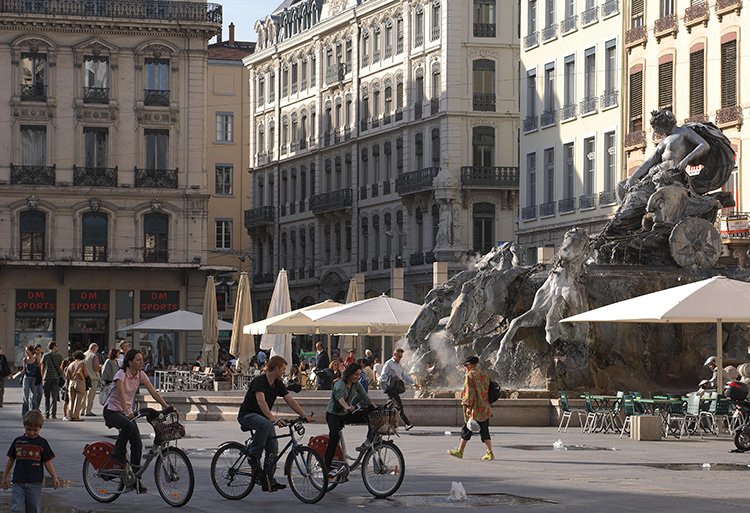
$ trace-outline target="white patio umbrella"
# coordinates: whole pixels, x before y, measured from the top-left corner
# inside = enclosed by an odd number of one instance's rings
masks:
[[[291,312],[291,303],[287,275],[286,271],[283,268],[278,274],[268,311],[267,318],[286,313]],[[271,349],[271,356],[279,355],[283,357],[286,361],[291,363],[292,359],[291,334],[264,334],[261,339],[261,349]]]
[[[316,323],[302,313],[306,311],[343,306],[331,300],[327,300],[323,302],[305,307],[249,324],[245,324],[243,328],[243,333],[255,335],[276,334],[316,334]]]
[[[204,294],[202,335],[204,342],[202,353],[207,366],[214,362],[218,361],[218,316],[214,276],[208,276]]]
[[[236,357],[237,363],[239,369],[244,370],[249,368],[249,362],[255,354],[255,350],[254,337],[250,334],[245,332],[242,328],[252,322],[252,308],[251,295],[248,274],[245,272],[241,272],[234,312],[233,325],[233,329],[230,344],[230,353]]]
[[[178,310],[173,312],[141,321],[137,323],[118,329],[118,332],[136,331],[148,333],[185,332],[202,331],[203,323],[203,316],[200,314],[183,310]],[[233,329],[232,324],[217,319],[218,325],[218,329],[224,331],[229,331]]]
[[[663,290],[615,303],[563,319],[561,322],[630,322],[653,323],[717,323],[716,346],[717,370],[717,387],[723,382],[722,322],[743,323],[750,323],[750,283],[729,279],[723,276],[716,276],[709,279]]]
[[[421,305],[382,295],[378,297],[358,301],[330,309],[305,311],[303,313],[314,321],[320,333],[337,333],[397,336],[405,334],[421,308]]]
[[[360,352],[359,343],[360,339],[358,336],[346,335],[342,337],[341,349],[346,352],[355,351],[356,356],[360,356]],[[359,300],[358,295],[357,283],[355,279],[350,279],[349,286],[346,298],[346,304],[357,302]],[[330,354],[330,347],[329,352]]]

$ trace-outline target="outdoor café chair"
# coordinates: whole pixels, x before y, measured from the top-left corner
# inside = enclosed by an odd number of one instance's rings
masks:
[[[633,417],[641,416],[643,414],[637,410],[633,395],[623,395],[623,409],[625,417],[621,431],[620,438],[622,438],[625,433],[629,433],[632,425],[632,421]]]
[[[700,420],[707,422],[709,431],[717,437],[721,431],[721,427],[725,427],[728,433],[730,431],[732,408],[731,402],[723,396],[719,397],[712,397],[708,410],[700,412]]]
[[[678,400],[669,396],[668,411],[664,427],[664,436],[666,437],[669,433],[673,434],[676,438],[681,439],[683,431],[688,418],[684,410],[681,398]],[[673,429],[673,423],[675,426]]]
[[[602,409],[594,409],[591,398],[589,393],[584,393],[584,397],[586,402],[586,421],[582,431],[583,432],[593,433],[595,430],[604,428],[608,425],[614,428],[611,411]]]
[[[573,414],[577,414],[579,420],[579,424],[583,430],[585,424],[582,420],[586,415],[586,411],[578,408],[571,409],[568,404],[568,399],[567,392],[559,392],[561,412],[562,413],[558,430],[559,433],[561,429],[564,421],[567,419],[563,432],[566,432],[571,418]]]

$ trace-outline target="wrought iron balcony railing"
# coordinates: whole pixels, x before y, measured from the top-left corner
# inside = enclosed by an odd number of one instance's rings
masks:
[[[551,202],[542,203],[539,207],[541,217],[550,217],[555,216],[556,212],[556,202],[553,201]]]
[[[573,32],[577,30],[577,24],[578,16],[574,15],[567,18],[562,21],[560,26],[560,30],[563,35]]]
[[[396,53],[399,54],[403,52],[403,37],[399,37],[399,38],[397,41],[396,49]]]
[[[577,118],[576,117],[577,106],[574,102],[573,104],[564,105],[561,109],[561,121],[565,121]]]
[[[322,213],[331,212],[339,210],[350,209],[352,205],[352,189],[341,189],[335,191],[313,195],[310,200],[310,208],[313,213],[317,215]]]
[[[616,203],[616,192],[613,190],[609,190],[607,191],[603,191],[599,193],[599,205],[602,206],[608,205],[612,205]]]
[[[411,253],[409,260],[410,265],[413,266],[423,265],[425,262],[424,257],[424,253],[421,252]]]
[[[425,252],[424,257],[425,255],[425,263],[427,264],[431,264],[435,262],[436,262],[436,258],[434,252],[430,251],[429,252]]]
[[[590,8],[583,11],[581,15],[582,26],[586,27],[587,26],[598,22],[599,9],[598,5]]]
[[[596,194],[589,194],[587,195],[583,195],[579,196],[579,208],[582,210],[592,209],[596,207]]]
[[[402,196],[427,191],[432,189],[433,180],[440,171],[440,167],[429,167],[418,170],[401,174],[396,179],[396,193]]]
[[[25,84],[21,84],[21,91],[20,97],[22,101],[46,101],[47,96],[46,91],[46,85],[42,83],[37,83],[29,84],[23,83]]]
[[[557,38],[557,24],[552,24],[542,29],[542,41],[545,42],[553,40]]]
[[[496,112],[496,95],[493,93],[473,93],[473,111],[483,111]]]
[[[424,37],[423,33],[418,33],[414,35],[416,36],[415,37],[414,41],[415,47],[418,47],[422,45],[424,41]]]
[[[148,188],[178,188],[178,169],[149,169],[135,168],[135,187]]]
[[[718,110],[716,114],[716,124],[720,127],[732,125],[741,124],[743,118],[741,106],[737,105]]]
[[[536,204],[521,208],[521,216],[523,221],[535,220],[537,217],[537,213],[538,209]]]
[[[564,198],[558,201],[558,210],[560,214],[564,214],[574,212],[576,207],[576,199],[574,196],[569,198]]]
[[[540,117],[540,124],[542,128],[544,128],[555,125],[557,122],[557,116],[558,112],[557,109],[552,109],[542,113]]]
[[[380,61],[380,52],[379,50],[375,50],[373,51],[372,62],[375,63],[376,63]]]
[[[245,228],[250,228],[268,225],[273,225],[274,221],[274,206],[263,206],[250,209],[244,211],[244,224]]]
[[[391,114],[389,113],[385,113],[383,116],[383,125],[389,125],[391,122]]]
[[[338,63],[327,67],[326,72],[326,84],[330,84],[344,80],[346,72],[346,65],[343,63]]]
[[[414,105],[414,112],[415,120],[423,119],[422,118],[422,114],[423,106],[422,102],[416,102]]]
[[[123,0],[98,0],[94,2],[84,2],[77,0],[49,0],[39,1],[17,0],[3,0],[0,4],[0,12],[7,14],[32,14],[51,15],[69,17],[73,16],[87,18],[98,17],[155,20],[167,20],[173,22],[191,22],[216,24],[220,27],[222,23],[222,6],[218,4],[187,1]]]
[[[617,106],[618,102],[618,91],[613,91],[606,92],[600,96],[601,104],[602,109],[606,109],[612,107]]]
[[[380,121],[379,116],[373,116],[371,119],[371,127],[374,128],[378,128],[380,124]]]
[[[371,270],[375,271],[379,270],[379,258],[377,257],[372,257],[371,260]]]
[[[55,165],[49,166],[44,166],[16,165],[10,164],[11,176],[11,184],[24,185],[55,185],[56,180]]]
[[[144,89],[144,104],[154,106],[169,106],[170,102],[170,90],[162,90]]]
[[[374,198],[378,197],[379,195],[379,184],[375,183],[371,184],[371,197]]]
[[[581,116],[588,114],[593,113],[597,111],[598,97],[594,96],[595,97],[590,97],[584,98],[581,102]]]
[[[601,12],[602,18],[606,18],[615,14],[619,13],[619,0],[609,0],[602,3]]]
[[[116,187],[118,184],[118,168],[94,167],[81,167],[73,166],[74,175],[72,183],[76,186],[87,186]]]
[[[717,0],[715,6],[715,11],[720,22],[723,16],[733,11],[739,15],[740,10],[742,7],[742,0]]]
[[[439,25],[434,27],[431,30],[431,41],[433,41],[437,40],[440,36],[440,27]]]
[[[105,104],[109,102],[109,88],[93,87],[84,87],[84,92],[83,99],[84,103],[98,103]]]
[[[676,14],[670,14],[657,19],[654,24],[653,32],[658,41],[661,37],[676,34],[678,27],[678,19]]]
[[[537,116],[527,116],[523,121],[523,129],[524,133],[528,133],[534,131],[538,129],[538,125],[539,117]]]
[[[403,120],[403,110],[399,107],[397,107],[395,111],[395,121],[399,121]]]
[[[689,33],[692,27],[701,23],[707,24],[709,17],[709,8],[708,1],[704,0],[703,2],[697,3],[686,8],[684,16],[684,23]]]
[[[431,98],[430,101],[430,114],[432,115],[436,115],[439,111],[439,98]]]
[[[384,58],[389,58],[392,56],[393,52],[392,46],[386,46],[384,52]]]
[[[539,45],[539,33],[540,32],[536,31],[531,33],[524,38],[524,49],[528,50],[535,47]]]
[[[646,138],[645,131],[641,130],[642,131],[636,131],[625,134],[623,142],[625,149],[633,149],[638,148],[645,147],[646,143]]]
[[[461,181],[463,187],[474,187],[472,186],[485,187],[518,188],[519,184],[519,171],[518,167],[494,167],[472,166],[461,166]]]
[[[685,119],[684,123],[697,122],[707,122],[709,118],[707,114],[703,113],[699,114],[697,114],[689,117]]]
[[[627,30],[625,38],[625,47],[632,47],[641,44],[645,45],[647,38],[647,30],[645,26],[638,26]]]

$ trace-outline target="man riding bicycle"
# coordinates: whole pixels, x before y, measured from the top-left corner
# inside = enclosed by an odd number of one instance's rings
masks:
[[[274,479],[275,469],[275,457],[278,451],[278,444],[275,432],[274,425],[284,426],[285,422],[275,416],[271,411],[277,397],[282,397],[293,411],[310,421],[310,416],[306,415],[302,409],[286,388],[281,378],[285,373],[287,362],[280,356],[273,356],[267,362],[265,368],[266,372],[252,380],[238,414],[238,421],[244,431],[254,430],[255,433],[249,447],[249,461],[254,470],[258,470],[260,466],[260,457],[265,447],[266,454],[263,471],[259,472],[263,491],[273,492],[287,487]]]

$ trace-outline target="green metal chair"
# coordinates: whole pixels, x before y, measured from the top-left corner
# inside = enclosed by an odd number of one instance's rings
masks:
[[[632,423],[632,418],[643,415],[639,412],[638,412],[636,408],[636,404],[634,400],[634,396],[630,395],[624,395],[623,400],[623,409],[625,417],[621,430],[620,439],[626,432],[629,434]]]
[[[566,421],[563,433],[566,432],[571,418],[573,414],[577,414],[581,428],[584,428],[585,424],[582,420],[586,415],[586,410],[577,408],[571,409],[568,404],[568,399],[567,392],[559,392],[561,412],[561,417],[558,432],[560,432],[564,421]]]
[[[600,409],[596,409],[593,407],[592,400],[589,393],[584,393],[584,396],[586,404],[586,421],[584,426],[582,432],[592,433],[599,429],[603,429],[608,415],[611,417],[611,411]]]
[[[732,404],[725,396],[717,397],[716,393],[712,393],[711,399],[708,410],[701,411],[699,418],[701,426],[707,423],[708,431],[718,437],[722,426],[726,427],[727,432],[730,432],[731,417],[732,411]]]
[[[665,438],[670,433],[679,439],[682,437],[682,433],[687,419],[682,400],[680,395],[680,400],[670,398],[666,420],[664,426],[664,434]]]

